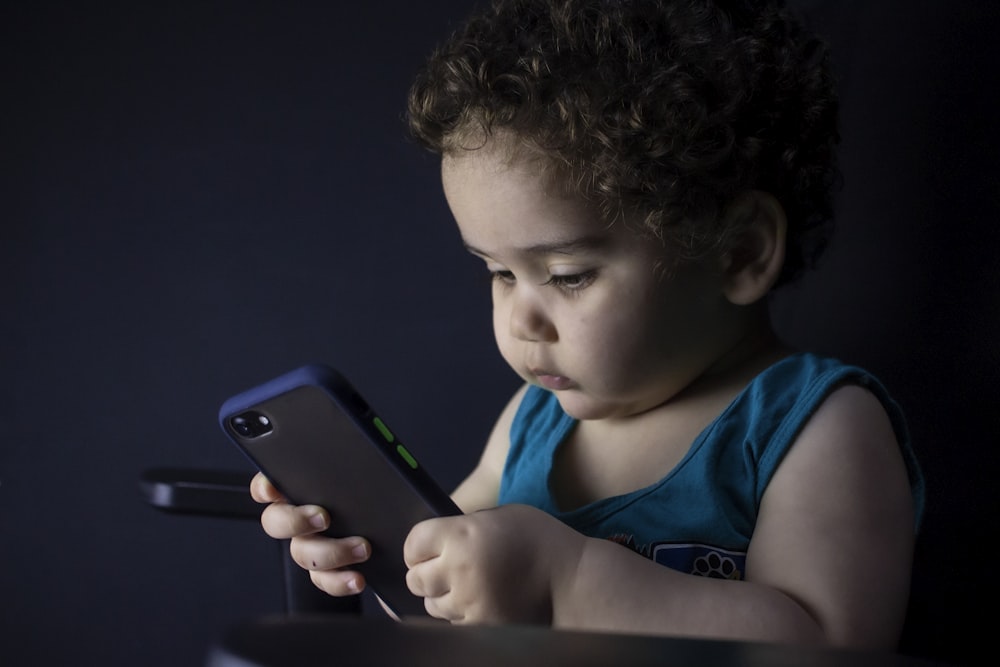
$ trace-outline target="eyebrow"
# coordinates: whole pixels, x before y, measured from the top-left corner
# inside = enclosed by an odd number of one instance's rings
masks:
[[[514,250],[519,253],[531,255],[573,254],[580,251],[599,249],[608,245],[608,237],[601,235],[594,235],[563,241],[535,244]],[[475,255],[484,256],[490,256],[487,252],[480,250],[467,243],[463,243],[466,250]]]

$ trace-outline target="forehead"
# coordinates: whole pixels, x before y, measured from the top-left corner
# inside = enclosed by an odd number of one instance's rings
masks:
[[[597,247],[618,237],[624,230],[622,224],[612,225],[607,223],[596,208],[579,196],[568,193],[541,159],[512,154],[507,150],[486,146],[480,149],[445,155],[442,161],[442,181],[447,200],[466,244],[472,248],[490,252],[493,248],[565,247],[568,251]]]

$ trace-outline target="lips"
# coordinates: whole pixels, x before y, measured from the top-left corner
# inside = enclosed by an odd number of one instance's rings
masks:
[[[564,376],[558,375],[546,370],[536,369],[530,369],[532,373],[540,385],[547,389],[556,391],[568,389],[572,387],[574,382],[569,378]]]

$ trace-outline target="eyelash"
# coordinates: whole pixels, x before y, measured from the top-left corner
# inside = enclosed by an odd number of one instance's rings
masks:
[[[503,270],[494,270],[489,272],[489,275],[492,282],[499,283],[505,285],[509,285],[513,283],[515,279],[511,271]]]
[[[592,283],[596,276],[596,271],[590,270],[575,274],[565,275],[554,275],[543,284],[554,286],[565,291],[579,291],[584,289]]]
[[[594,269],[575,274],[563,275],[552,275],[542,286],[553,286],[565,292],[578,292],[589,286],[595,280],[597,273]],[[508,287],[517,281],[512,271],[504,270],[502,271],[490,271],[492,281]]]

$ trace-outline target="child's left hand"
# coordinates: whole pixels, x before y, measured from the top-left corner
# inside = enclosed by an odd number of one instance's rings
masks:
[[[425,605],[430,615],[457,623],[547,623],[551,621],[553,591],[571,574],[583,549],[586,538],[542,511],[523,505],[507,505],[466,515],[431,519],[417,524],[410,533],[404,546],[404,557],[409,569],[407,582],[411,592],[425,598]]]

